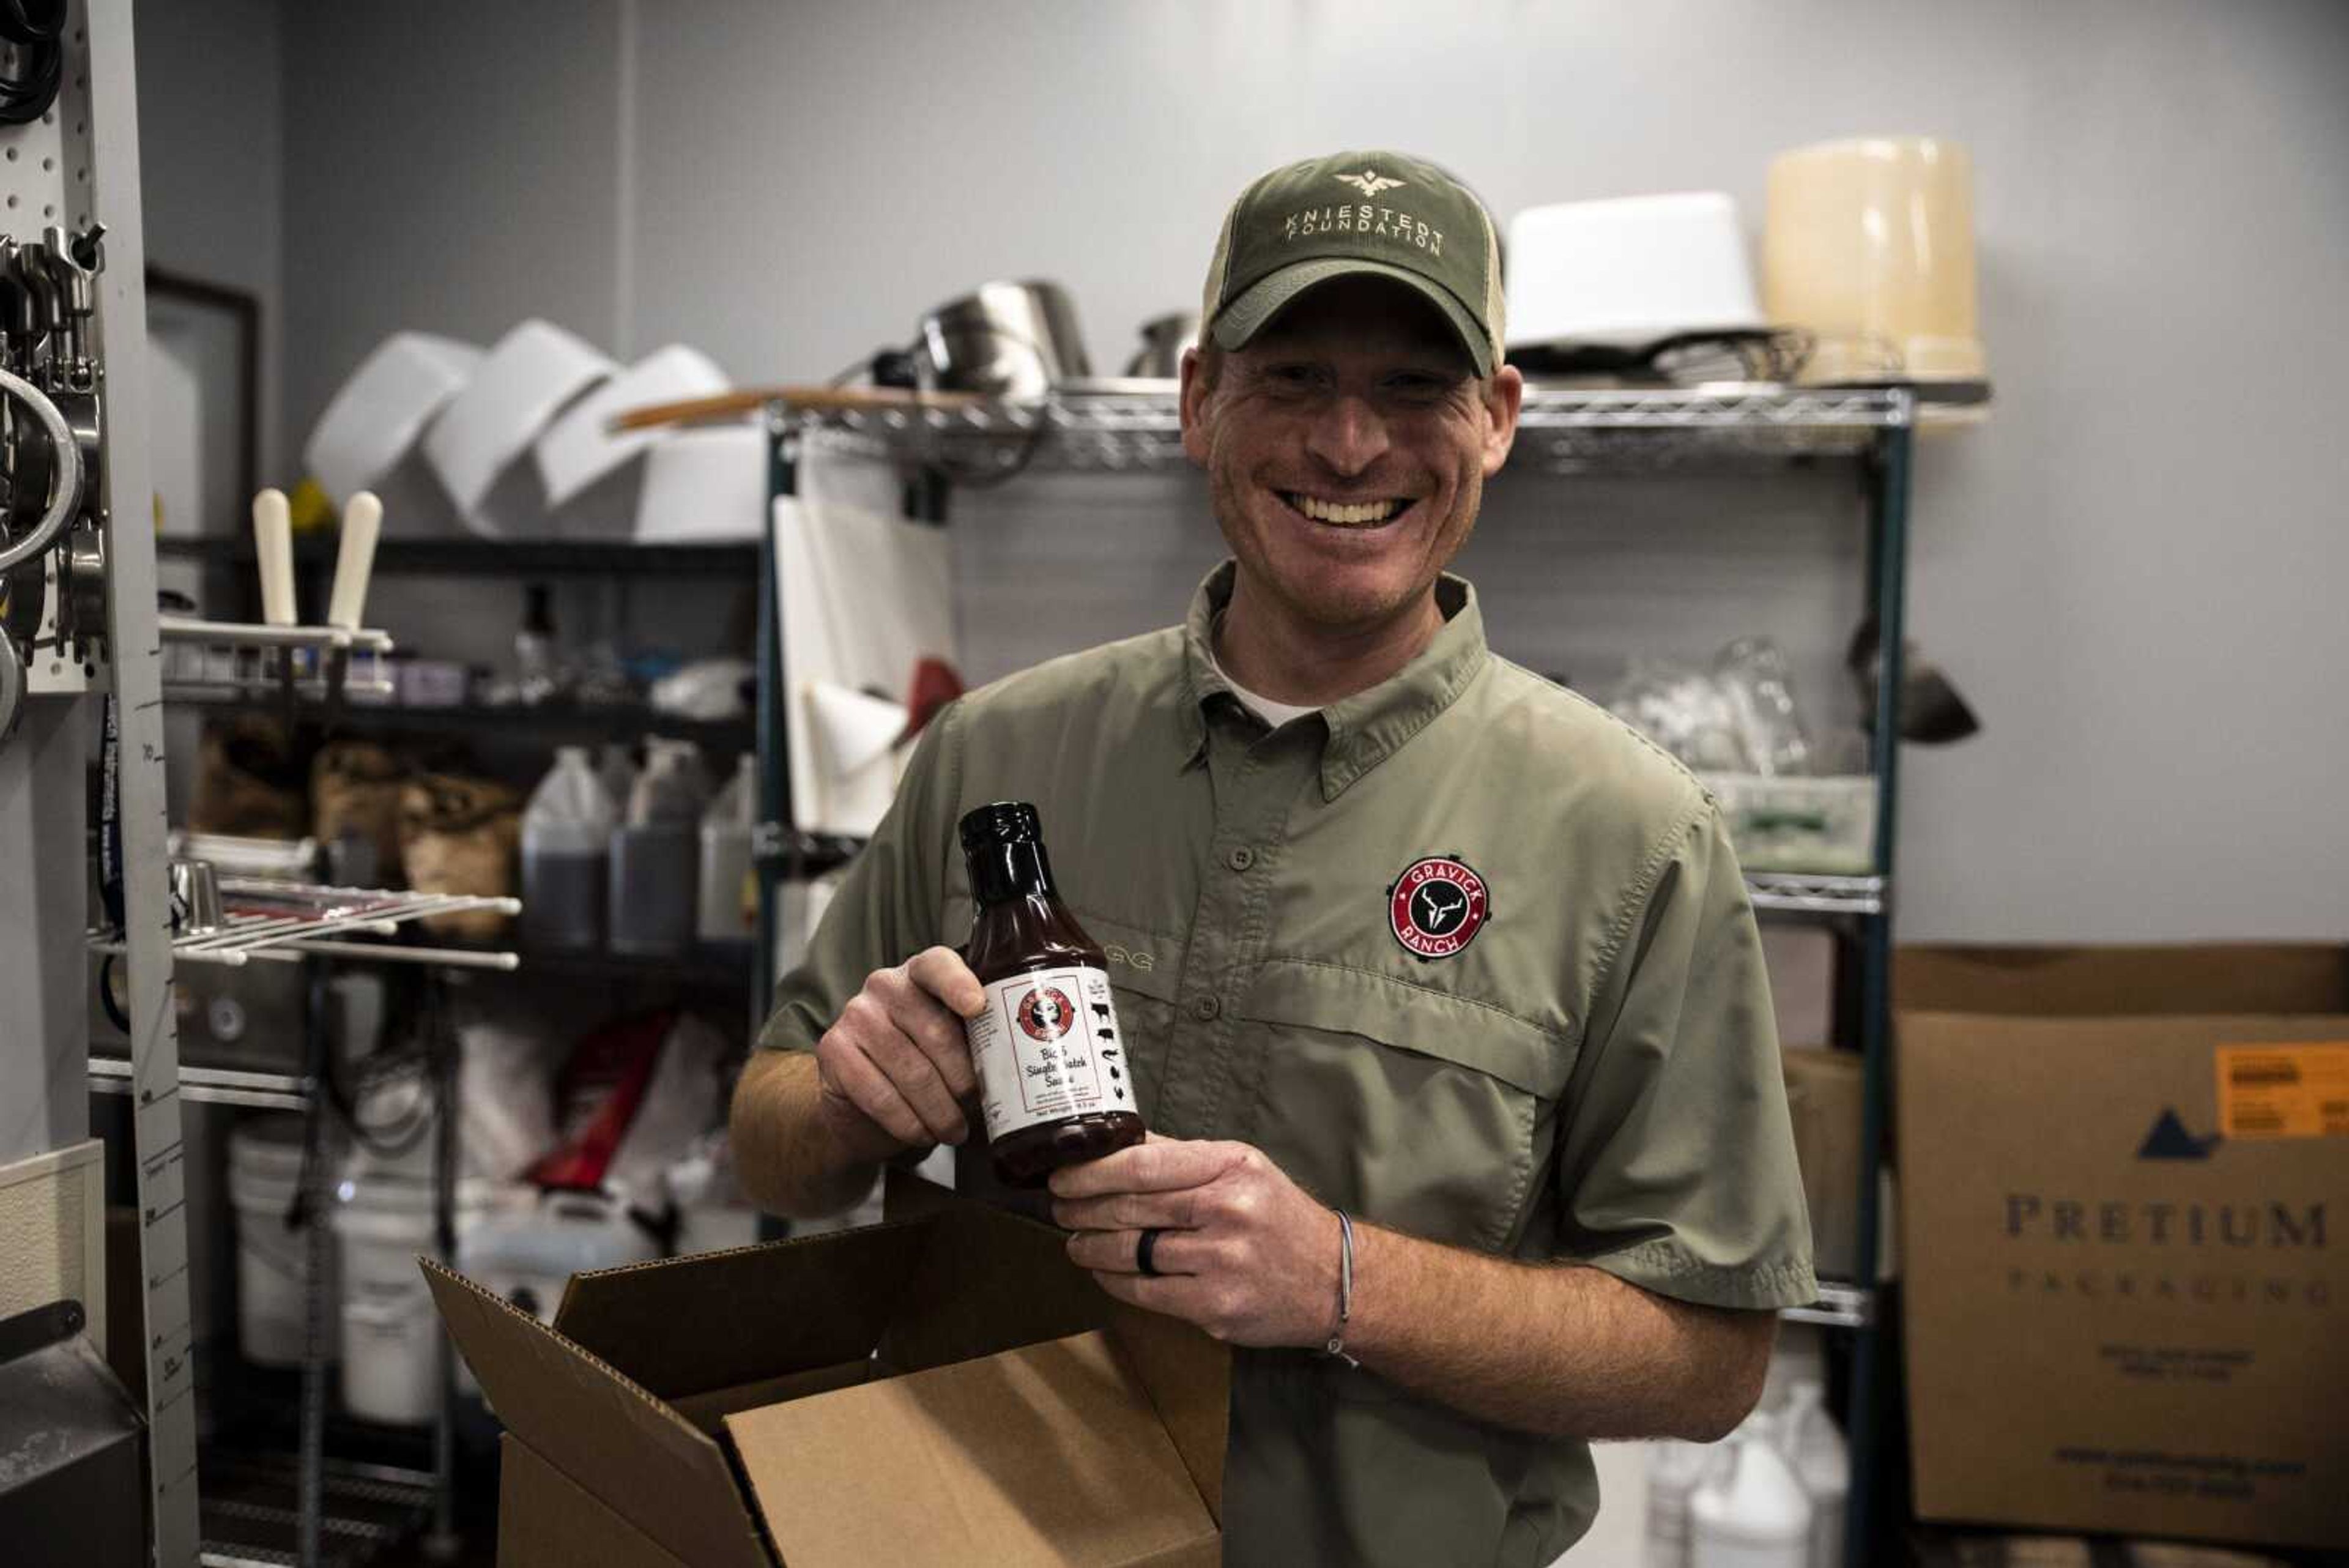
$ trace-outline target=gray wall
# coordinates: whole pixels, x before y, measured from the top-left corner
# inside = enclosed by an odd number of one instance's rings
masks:
[[[149,263],[160,269],[252,293],[261,302],[262,338],[257,431],[264,473],[282,469],[284,418],[279,373],[285,361],[285,144],[280,88],[285,66],[278,0],[216,0],[197,6],[183,0],[138,0],[134,16],[143,210]]]
[[[2349,335],[2340,257],[2349,252],[2349,9],[2324,0],[1829,4],[1456,5],[1442,17],[1402,0],[929,4],[377,4],[286,10],[285,208],[285,452],[367,347],[398,326],[489,338],[525,312],[549,316],[626,355],[679,339],[712,351],[740,380],[820,377],[908,332],[918,310],[988,276],[1045,274],[1071,284],[1107,369],[1144,317],[1193,299],[1221,205],[1247,178],[1278,161],[1349,143],[1403,145],[1466,172],[1503,213],[1537,202],[1680,189],[1728,189],[1757,229],[1770,154],[1826,136],[1923,130],[1968,142],[1976,162],[1984,328],[2001,400],[1987,429],[1927,442],[1918,460],[1913,628],[1986,717],[1986,733],[1961,748],[1909,752],[1902,844],[1904,936],[1992,940],[2334,936],[2349,927],[2349,837],[2323,803],[2349,763],[2349,727],[2331,676],[2349,664],[2344,446],[2331,433],[2333,358]],[[1467,556],[1504,651],[1598,685],[1630,653],[1702,654],[1746,630],[1778,635],[1822,710],[1849,706],[1832,661],[1857,613],[1857,516],[1846,479],[1826,472],[1746,484],[1506,482]],[[1083,585],[1089,636],[1165,621],[1216,547],[1193,481],[1030,483],[961,503],[966,653],[980,675],[1049,651],[999,609],[1015,571],[1064,569]]]

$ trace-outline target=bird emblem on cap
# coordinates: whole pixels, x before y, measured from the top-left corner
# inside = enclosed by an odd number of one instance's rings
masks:
[[[1385,191],[1402,187],[1405,182],[1400,180],[1380,175],[1372,169],[1366,168],[1361,173],[1340,173],[1335,177],[1359,189],[1366,199],[1373,199]]]

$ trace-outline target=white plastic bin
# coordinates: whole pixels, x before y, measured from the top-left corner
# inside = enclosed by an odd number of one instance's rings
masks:
[[[298,1114],[247,1118],[233,1128],[229,1138],[229,1192],[236,1227],[239,1345],[245,1360],[265,1366],[295,1366],[302,1362],[305,1335],[309,1231],[287,1223],[297,1192],[303,1156],[303,1122]],[[326,1292],[334,1300],[337,1283],[331,1250]]]
[[[1871,872],[1878,811],[1877,782],[1872,775],[1777,776],[1707,772],[1699,776],[1719,802],[1743,870],[1746,871],[1867,876]]]

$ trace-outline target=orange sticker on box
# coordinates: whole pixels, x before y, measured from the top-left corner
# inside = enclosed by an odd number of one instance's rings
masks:
[[[2220,1130],[2230,1139],[2349,1137],[2349,1044],[2222,1045],[2216,1049]]]

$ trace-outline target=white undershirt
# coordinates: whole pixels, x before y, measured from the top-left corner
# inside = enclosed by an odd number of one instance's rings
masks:
[[[1319,711],[1319,704],[1293,704],[1276,701],[1244,688],[1224,669],[1210,648],[1209,655],[1211,665],[1240,703],[1273,729],[1277,730],[1293,721]]]

